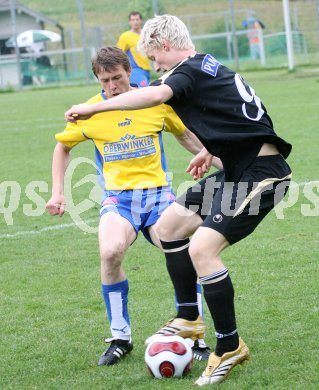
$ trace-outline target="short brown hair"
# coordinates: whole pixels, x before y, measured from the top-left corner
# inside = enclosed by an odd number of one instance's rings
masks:
[[[120,49],[114,46],[107,46],[99,49],[96,54],[91,60],[92,66],[92,70],[95,76],[98,77],[97,75],[102,71],[107,71],[109,72],[115,69],[116,67],[121,66],[128,72],[131,68],[128,56]]]
[[[137,11],[133,11],[129,13],[128,19],[130,20],[131,18],[131,16],[135,16],[138,15],[142,21],[142,18],[143,20],[141,13]]]

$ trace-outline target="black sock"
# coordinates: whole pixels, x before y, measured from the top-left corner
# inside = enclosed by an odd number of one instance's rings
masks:
[[[174,287],[178,308],[177,317],[192,321],[196,320],[199,315],[197,301],[197,291],[196,287],[197,275],[188,252],[189,243],[189,239],[185,239],[168,242],[162,241],[161,242],[166,258],[166,266]]]
[[[225,269],[210,275],[200,278],[201,283],[203,283],[203,287],[205,299],[213,319],[216,333],[217,341],[215,352],[217,356],[221,356],[226,352],[234,351],[238,348],[239,342],[239,337],[237,332],[234,303],[234,289],[227,269]]]

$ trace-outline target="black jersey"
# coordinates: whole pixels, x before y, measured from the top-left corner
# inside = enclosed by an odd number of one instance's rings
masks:
[[[223,163],[227,180],[239,180],[243,171],[251,164],[257,155],[263,143],[270,143],[276,145],[280,153],[286,158],[291,150],[291,145],[276,135],[273,129],[273,124],[263,104],[254,91],[244,80],[241,76],[220,63],[211,54],[196,54],[180,63],[152,84],[155,85],[166,83],[173,91],[173,97],[166,103],[172,106],[189,130],[195,133],[209,152],[219,157]]]

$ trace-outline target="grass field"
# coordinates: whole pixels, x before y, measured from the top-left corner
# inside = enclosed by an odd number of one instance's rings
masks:
[[[0,316],[1,320],[0,359],[0,389],[106,389],[110,390],[131,389],[194,389],[193,383],[205,367],[205,363],[196,362],[189,376],[183,379],[153,380],[148,374],[144,365],[144,340],[175,314],[172,292],[162,256],[159,251],[147,244],[142,235],[130,249],[125,261],[125,268],[130,281],[130,309],[135,347],[133,351],[119,366],[97,368],[97,359],[104,348],[103,338],[109,335],[100,288],[97,234],[87,233],[75,226],[69,213],[62,218],[54,218],[47,215],[44,208],[51,186],[51,155],[55,144],[54,134],[64,128],[63,112],[72,104],[85,100],[98,90],[97,86],[79,86],[25,92],[0,94],[1,111],[0,210]],[[242,367],[236,368],[229,378],[217,388],[242,390],[247,389],[318,389],[318,277],[319,207],[318,147],[319,141],[319,73],[302,70],[289,74],[282,70],[244,74],[263,101],[273,119],[277,132],[293,144],[293,152],[289,158],[295,183],[286,202],[293,204],[282,211],[284,219],[278,219],[273,211],[250,237],[224,252],[224,261],[230,270],[235,287],[239,331],[251,349],[252,359]],[[190,157],[168,135],[165,140],[169,164],[174,174],[175,189],[188,178],[184,171]],[[96,173],[90,164],[84,164],[74,175],[73,199],[76,204],[88,197],[94,185],[90,182],[76,187],[82,177]],[[99,204],[92,201],[81,217],[93,228],[97,227]],[[85,142],[74,150],[73,157],[83,156],[93,160],[93,146]],[[207,343],[213,346],[212,325],[207,315]]]

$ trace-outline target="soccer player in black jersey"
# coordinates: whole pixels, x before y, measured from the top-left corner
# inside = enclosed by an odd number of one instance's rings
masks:
[[[201,178],[207,170],[213,155],[221,158],[224,169],[199,181],[165,211],[160,218],[158,231],[166,256],[167,268],[176,292],[180,304],[176,317],[157,333],[182,335],[190,327],[196,332],[198,309],[196,303],[195,279],[197,275],[203,287],[205,299],[212,317],[217,341],[215,351],[210,355],[207,368],[196,382],[199,386],[221,382],[234,366],[249,358],[249,349],[238,334],[234,306],[234,290],[229,273],[220,256],[224,249],[249,235],[267,214],[284,196],[289,186],[291,171],[285,160],[291,151],[291,145],[276,134],[270,117],[260,99],[242,77],[222,64],[210,54],[198,54],[182,21],[172,15],[161,15],[147,21],[143,28],[139,45],[154,63],[155,69],[165,71],[164,75],[148,87],[122,94],[107,101],[90,106],[82,105],[74,106],[64,114],[67,120],[85,119],[97,112],[151,107],[164,102],[172,106],[188,128],[195,133],[205,147],[191,162],[187,170],[196,179]]]

